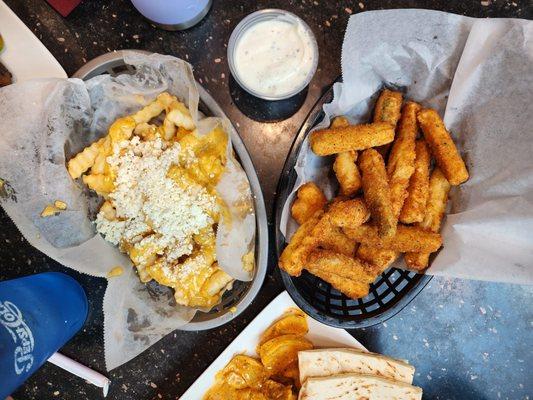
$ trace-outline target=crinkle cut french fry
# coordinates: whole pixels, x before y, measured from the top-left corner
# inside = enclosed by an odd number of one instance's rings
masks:
[[[145,106],[140,110],[135,113],[132,117],[136,124],[144,123],[148,123],[152,119],[160,115],[172,102],[178,100],[173,96],[166,92],[162,92],[164,93],[159,94],[155,100]]]
[[[98,153],[95,159],[92,167],[90,173],[93,175],[100,175],[105,174],[106,170],[107,158],[111,153],[112,149],[110,136],[103,138],[104,139],[98,149]]]
[[[417,117],[425,138],[435,159],[437,164],[440,168],[451,185],[458,185],[468,180],[469,176],[465,163],[461,157],[457,148],[446,128],[443,121],[435,110],[429,109],[424,109],[418,112]]]
[[[370,214],[365,202],[360,198],[342,201],[337,201],[331,204],[326,213],[326,215],[335,226],[343,228],[344,227],[353,227],[361,225],[369,220]]]
[[[307,260],[309,254],[317,244],[317,239],[311,235],[313,229],[318,223],[322,217],[324,211],[318,211],[315,215],[299,227],[292,237],[290,241],[283,251],[278,262],[279,267],[286,271],[290,276],[299,276]]]
[[[362,175],[362,182],[364,197],[366,203],[370,211],[371,216],[377,225],[380,237],[386,238],[394,236],[396,230],[397,220],[394,216],[392,206],[389,185],[384,163],[380,154],[375,149],[366,149],[361,155],[359,164]]]
[[[330,284],[335,288],[351,298],[358,298],[363,297],[369,293],[369,284],[374,281],[375,276],[368,272],[372,268],[362,261],[326,250],[314,250],[309,256],[305,268],[311,273],[319,277]]]
[[[313,182],[307,182],[299,188],[296,195],[297,197],[293,203],[291,209],[291,214],[293,217],[300,225],[310,218],[319,210],[323,209],[327,201],[327,200],[322,190]]]
[[[423,221],[416,226],[434,232],[439,232],[445,213],[448,197],[451,186],[440,169],[436,167],[431,176],[429,186],[429,198],[427,204],[425,216]],[[410,252],[405,254],[404,259],[409,268],[417,270],[421,270],[428,267],[430,253],[414,253]]]
[[[396,127],[397,123],[400,118],[402,102],[402,95],[401,93],[384,89],[381,93],[376,103],[374,111],[374,122],[388,122]],[[381,155],[385,158],[390,148],[390,143],[377,148]]]
[[[190,112],[184,104],[178,101],[174,101],[169,105],[168,112],[166,118],[177,126],[182,127],[188,130],[192,130],[196,128],[195,127],[193,119]]]
[[[104,196],[108,194],[114,190],[114,184],[112,179],[110,176],[98,174],[93,174],[89,175],[84,175],[82,178],[84,183],[91,189],[95,191],[99,194]]]
[[[77,179],[90,168],[92,167],[98,154],[100,145],[102,144],[105,139],[103,137],[97,141],[93,143],[67,162],[67,169],[70,175],[73,179]]]
[[[222,291],[229,283],[233,281],[233,278],[224,271],[218,268],[203,284],[202,288],[209,296],[213,296]]]
[[[380,274],[384,271],[400,256],[399,252],[392,250],[386,250],[373,247],[365,244],[361,244],[358,248],[356,252],[356,258],[361,260],[372,266],[372,270],[376,276]]]
[[[154,140],[156,137],[158,130],[158,126],[152,124],[146,123],[139,123],[135,128],[133,132],[135,135],[139,136],[145,140]]]
[[[418,132],[417,113],[421,107],[417,103],[411,102],[407,102],[403,108],[395,139],[388,159],[387,166],[393,211],[396,218],[398,218],[408,192],[409,181],[415,169],[415,160],[416,156],[415,149],[415,143]]]
[[[366,224],[353,228],[343,228],[346,235],[359,243],[383,249],[394,250],[400,252],[433,252],[438,250],[442,244],[442,238],[440,234],[431,232],[418,227],[412,226],[398,225],[396,233],[394,236],[386,239],[379,236],[377,226]]]
[[[124,140],[128,140],[132,135],[135,128],[137,124],[133,117],[129,116],[119,118],[114,122],[110,126],[108,135],[113,143],[118,143]]]
[[[164,119],[162,127],[160,131],[164,140],[170,140],[175,135],[176,131],[176,126],[168,117],[168,113],[166,118]]]
[[[417,140],[415,147],[416,156],[415,163],[415,170],[410,179],[408,189],[408,195],[404,202],[402,209],[400,213],[399,220],[403,223],[409,224],[422,221],[425,213],[426,205],[429,193],[429,179],[430,153],[427,145],[424,140]]]
[[[328,128],[316,131],[312,133],[310,139],[311,147],[314,153],[320,156],[324,156],[352,150],[362,150],[392,142],[394,138],[394,126],[386,122],[379,122],[370,124],[352,125],[344,127],[334,128]]]
[[[100,211],[107,220],[112,221],[116,219],[116,210],[112,204],[111,202],[106,200],[102,205],[100,209]]]

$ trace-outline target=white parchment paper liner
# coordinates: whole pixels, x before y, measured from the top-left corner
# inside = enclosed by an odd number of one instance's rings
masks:
[[[342,56],[343,83],[334,85],[334,99],[323,107],[326,115],[316,129],[328,126],[333,116],[346,115],[355,123],[368,122],[377,95],[384,85],[402,90],[407,98],[439,110],[466,160],[471,177],[469,181],[452,191],[451,211],[447,216],[442,230],[444,245],[428,270],[428,274],[494,281],[533,284],[533,89],[533,22],[519,19],[475,19],[436,11],[418,10],[389,10],[359,13],[350,18],[343,43]],[[283,209],[280,230],[289,239],[298,226],[290,216],[290,204],[299,185],[311,180],[317,182],[331,199],[337,186],[331,171],[332,157],[319,157],[313,154],[306,139],[303,143],[295,168],[298,177],[294,188]],[[404,267],[401,259],[394,266]]]
[[[152,100],[164,90],[174,94],[188,106],[196,121],[199,116],[198,107],[199,97],[190,64],[176,58],[154,54],[149,56],[129,51],[124,58],[127,63],[135,66],[136,72],[112,77],[108,75],[98,76],[86,82],[76,79],[52,79],[36,80],[8,86],[0,90],[1,131],[0,136],[0,177],[5,181],[0,198],[3,208],[30,244],[62,264],[81,272],[104,278],[111,268],[117,265],[124,266],[124,275],[109,279],[103,306],[106,368],[113,369],[134,357],[170,332],[182,326],[192,319],[196,310],[175,305],[172,290],[152,284],[145,285],[140,282],[128,258],[97,234],[91,221],[97,209],[98,199],[79,183],[72,180],[66,171],[65,161],[96,139],[105,135],[110,124],[117,118],[134,112]],[[223,222],[217,236],[217,251],[221,268],[236,279],[251,280],[252,272],[244,271],[240,261],[243,255],[254,250],[255,220],[250,186],[242,168],[235,159],[230,142],[228,142],[228,167],[217,187],[233,215],[230,229]],[[44,207],[56,200],[66,201],[69,209],[52,218],[41,218],[40,214]],[[200,134],[206,133],[218,123],[227,128],[230,121],[213,118],[198,120],[198,130]]]

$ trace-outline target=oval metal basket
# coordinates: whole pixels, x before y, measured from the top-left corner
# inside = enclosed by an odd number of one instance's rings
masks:
[[[179,329],[186,330],[207,330],[224,324],[235,318],[248,307],[257,294],[264,280],[267,268],[268,256],[268,227],[264,199],[256,172],[248,152],[236,129],[231,125],[230,137],[236,156],[246,173],[249,180],[253,197],[256,219],[256,265],[253,278],[251,282],[235,281],[232,289],[227,291],[223,296],[221,303],[216,306],[208,312],[198,311],[193,319],[186,325]],[[73,77],[86,80],[99,75],[106,74],[115,75],[134,72],[134,68],[124,62],[123,50],[102,55],[90,61],[76,72]],[[200,100],[199,109],[204,115],[227,118],[223,110],[208,92],[197,82]],[[143,53],[150,54],[144,51],[135,50]]]
[[[313,318],[328,325],[345,329],[362,328],[378,324],[390,318],[407,306],[433,277],[395,268],[389,268],[380,275],[370,287],[370,292],[366,297],[354,300],[347,297],[335,289],[328,283],[304,270],[300,277],[292,277],[284,271],[279,269],[283,283],[291,297],[300,308]],[[276,223],[276,248],[278,259],[286,245],[286,239],[279,229],[283,207],[296,181],[296,173],[294,168],[303,141],[310,131],[324,116],[322,106],[333,98],[333,91],[332,86],[314,106],[300,130],[292,146],[282,172],[278,185],[275,213]]]

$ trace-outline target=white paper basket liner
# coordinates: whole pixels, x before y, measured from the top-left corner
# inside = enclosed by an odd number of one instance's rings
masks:
[[[80,272],[103,278],[115,266],[121,265],[125,271],[123,275],[109,279],[103,306],[106,368],[112,369],[131,359],[172,331],[182,326],[192,319],[196,310],[176,306],[172,301],[172,291],[153,284],[145,285],[140,282],[128,258],[97,234],[92,222],[98,201],[86,188],[71,179],[65,167],[65,161],[106,133],[109,126],[116,118],[133,113],[165,90],[175,95],[188,106],[194,119],[198,118],[198,93],[190,64],[170,56],[125,52],[125,62],[135,66],[136,73],[116,76],[101,75],[84,82],[78,79],[41,79],[8,86],[0,90],[0,114],[2,118],[2,132],[0,136],[0,177],[5,182],[0,201],[6,212],[30,244],[58,262]],[[220,266],[229,274],[238,280],[251,280],[252,274],[242,269],[241,257],[254,249],[255,221],[250,187],[245,173],[234,157],[230,141],[228,141],[228,166],[218,187],[232,214],[232,229],[220,229],[217,239]],[[56,200],[67,202],[68,209],[55,217],[40,218],[41,211]],[[221,125],[227,129],[229,121],[211,118],[199,122],[200,127]]]
[[[477,19],[429,10],[387,10],[361,13],[350,17],[343,44],[342,57],[343,83],[335,83],[333,102],[324,105],[325,118],[314,129],[326,127],[334,116],[347,115],[355,124],[369,121],[376,98],[384,85],[402,90],[407,98],[436,109],[441,114],[466,160],[471,177],[468,182],[452,190],[451,210],[444,223],[442,231],[444,245],[427,272],[434,275],[526,284],[533,284],[533,122],[533,22],[516,19]],[[299,186],[308,181],[315,181],[331,199],[337,184],[331,177],[332,157],[318,157],[310,151],[309,140],[304,139],[295,167],[297,178],[295,186],[283,208],[280,229],[288,240],[297,228],[297,224],[290,216],[290,205]],[[403,268],[405,263],[401,260],[393,266]]]

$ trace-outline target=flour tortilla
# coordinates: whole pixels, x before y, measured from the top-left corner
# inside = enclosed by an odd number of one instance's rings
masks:
[[[336,349],[318,349],[298,352],[300,377],[300,381],[304,382],[311,377],[323,377],[347,373],[352,373],[374,375],[380,376],[400,382],[412,384],[415,368],[408,363],[378,354],[360,351],[360,350],[348,348],[340,348]]]
[[[422,400],[422,389],[403,382],[399,382],[371,375],[349,374],[341,374],[328,377],[312,377],[307,379],[301,388],[298,400],[388,400],[392,399],[399,400]]]

